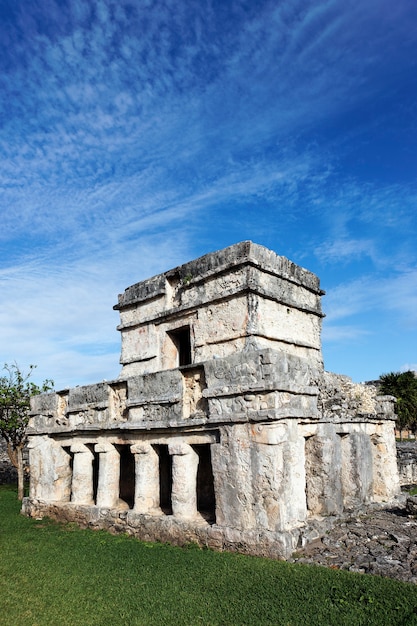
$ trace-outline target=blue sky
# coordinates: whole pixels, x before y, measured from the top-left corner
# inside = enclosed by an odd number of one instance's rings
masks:
[[[246,239],[262,244],[319,275],[324,291],[323,351],[326,369],[351,376],[356,381],[375,379],[383,372],[417,369],[417,3],[406,0],[191,1],[59,0],[0,0],[0,191],[1,195],[0,262],[0,362],[16,362],[23,368],[37,363],[36,379],[53,378],[57,388],[115,378],[120,374],[118,316],[112,307],[125,287],[196,257]]]

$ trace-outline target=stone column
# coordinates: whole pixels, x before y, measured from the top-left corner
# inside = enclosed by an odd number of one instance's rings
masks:
[[[95,450],[99,455],[99,469],[97,493],[96,504],[101,507],[115,508],[119,499],[120,477],[120,455],[114,445],[104,442],[95,445]]]
[[[306,495],[305,490],[306,486],[305,467],[305,441],[303,436],[296,436],[297,430],[297,425],[294,419],[289,425],[289,432],[291,439],[283,444],[283,483],[284,487],[282,512],[281,517],[281,529],[284,530],[294,528],[305,522],[307,515]]]
[[[53,500],[53,477],[54,471],[52,455],[52,441],[46,436],[37,436],[30,438],[28,446],[29,452],[30,474],[30,480],[29,497],[32,499],[38,499],[48,501]]]
[[[159,457],[156,451],[150,444],[144,443],[139,443],[131,446],[130,448],[135,457],[135,497],[133,510],[137,513],[160,513],[160,505],[159,464]]]
[[[383,422],[374,427],[375,429],[371,436],[373,457],[373,499],[377,501],[385,501],[391,499],[400,492],[400,486],[397,462],[397,455],[393,422]],[[373,428],[370,424],[369,428]]]
[[[306,439],[305,446],[306,487],[307,507],[310,515],[319,515],[323,516],[339,514],[343,511],[342,480],[341,475],[341,444],[340,437],[335,434],[333,425],[322,425],[326,436],[314,435]]]
[[[342,488],[344,508],[348,510],[359,506],[372,500],[373,458],[371,441],[369,435],[363,432],[360,431],[356,432],[352,432],[341,437],[341,449],[342,453],[341,457],[342,467],[341,473],[342,479]]]
[[[30,498],[43,500],[48,502],[53,501],[66,502],[70,500],[71,484],[71,478],[70,457],[67,451],[64,450],[59,443],[47,436],[36,436],[31,438],[28,446],[29,450],[30,468]]]
[[[90,505],[94,504],[93,495],[93,462],[94,456],[90,449],[85,445],[81,443],[76,443],[71,446],[71,451],[74,455],[73,464],[72,488],[71,501],[76,504],[81,504]]]
[[[169,446],[169,452],[172,456],[172,510],[174,516],[187,519],[195,518],[198,514],[197,507],[197,472],[199,460],[198,455],[191,446],[185,443],[171,443]]]

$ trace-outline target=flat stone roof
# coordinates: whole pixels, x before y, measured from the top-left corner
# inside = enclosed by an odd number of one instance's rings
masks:
[[[319,278],[311,272],[297,265],[286,258],[265,247],[250,241],[244,241],[218,251],[210,253],[153,277],[139,282],[127,288],[123,294],[119,294],[117,303],[113,308],[117,311],[141,301],[148,300],[163,295],[166,290],[167,283],[187,285],[192,284],[194,285],[203,282],[213,275],[227,272],[245,265],[250,265],[268,273],[279,276],[295,284],[300,285],[319,295],[325,294],[320,288]]]

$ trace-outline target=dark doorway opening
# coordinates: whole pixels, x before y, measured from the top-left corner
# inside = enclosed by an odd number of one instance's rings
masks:
[[[178,356],[178,366],[183,366],[188,365],[192,363],[191,339],[190,332],[190,326],[186,326],[172,331],[168,333],[177,350]]]
[[[87,444],[87,446],[92,453],[93,453],[94,457],[92,461],[92,465],[93,487],[93,500],[95,504],[97,500],[98,477],[99,469],[99,454],[95,450],[95,444]]]
[[[72,476],[73,468],[74,454],[71,450],[71,447],[69,446],[63,446],[63,448],[64,452],[68,455],[68,459],[69,469]]]
[[[128,504],[129,508],[132,509],[134,505],[135,487],[135,459],[130,449],[130,445],[117,445],[116,447],[120,455],[120,473],[119,494],[119,498]]]
[[[192,446],[199,457],[199,461],[197,473],[197,509],[207,522],[211,524],[215,523],[215,497],[214,482],[211,458],[211,451],[210,444],[197,444]]]
[[[63,446],[63,450],[66,454],[68,459],[68,471],[64,473],[67,475],[64,478],[66,484],[64,490],[64,500],[69,502],[71,499],[71,492],[72,482],[73,468],[74,454],[71,450],[71,446]]]
[[[159,444],[154,446],[159,458],[159,485],[160,507],[163,513],[167,515],[172,515],[172,458],[169,453],[167,444]]]

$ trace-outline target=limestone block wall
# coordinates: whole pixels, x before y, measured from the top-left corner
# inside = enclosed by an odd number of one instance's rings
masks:
[[[398,467],[401,485],[417,485],[417,444],[414,440],[409,441],[397,442],[397,451]]]
[[[120,296],[115,309],[119,310],[121,322],[119,328],[122,338],[121,362],[123,366],[122,377],[174,368],[184,363],[180,362],[178,344],[185,340],[184,333],[189,332],[189,360],[195,363],[229,355],[248,347],[283,349],[297,356],[308,357],[316,367],[322,368],[320,336],[322,315],[321,308],[321,290],[316,276],[268,250],[251,242],[243,242],[224,250],[208,255],[128,288]]]

